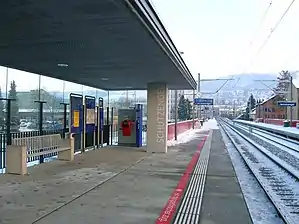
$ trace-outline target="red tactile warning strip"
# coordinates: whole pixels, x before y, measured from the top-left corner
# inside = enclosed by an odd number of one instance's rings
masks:
[[[181,199],[184,193],[184,191],[188,184],[190,177],[195,166],[199,158],[201,150],[203,147],[207,138],[208,134],[204,136],[204,137],[201,141],[196,152],[194,154],[185,171],[178,184],[172,193],[167,203],[160,214],[156,221],[156,224],[170,224],[171,220],[172,220]]]

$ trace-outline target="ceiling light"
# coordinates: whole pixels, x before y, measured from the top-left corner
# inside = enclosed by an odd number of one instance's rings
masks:
[[[102,81],[108,81],[108,78],[101,78]]]
[[[56,66],[61,67],[68,67],[68,64],[60,63]]]

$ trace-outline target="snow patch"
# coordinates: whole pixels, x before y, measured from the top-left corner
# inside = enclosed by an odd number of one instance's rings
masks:
[[[209,120],[203,124],[202,130],[208,130],[215,129],[219,129],[218,123],[217,123],[216,119],[211,119]]]
[[[183,144],[189,142],[194,139],[197,138],[199,133],[211,130],[212,129],[219,129],[217,122],[215,119],[211,119],[204,123],[202,127],[199,125],[193,129],[188,130],[182,133],[177,136],[177,140],[170,140],[167,142],[167,146],[174,146],[179,144]]]

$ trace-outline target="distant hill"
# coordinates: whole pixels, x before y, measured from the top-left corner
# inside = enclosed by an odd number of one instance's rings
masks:
[[[235,75],[231,75],[223,77],[220,78],[223,79],[231,79],[229,78],[235,79],[229,81],[225,84],[226,80],[208,81],[203,81],[201,84],[201,91],[204,92],[214,92],[218,90],[223,85],[224,85],[222,89],[220,90],[246,90],[244,91],[255,89],[267,89],[266,85],[273,87],[276,85],[276,81],[270,81],[272,80],[276,80],[277,76],[276,74],[237,74]],[[254,81],[257,80],[270,80],[265,82]]]

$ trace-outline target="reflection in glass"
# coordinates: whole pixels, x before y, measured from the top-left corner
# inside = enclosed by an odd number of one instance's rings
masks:
[[[8,68],[2,67],[0,67],[0,99],[5,98],[7,98],[8,87],[7,82],[8,84]],[[5,129],[5,102],[4,100],[0,100],[0,133],[4,131]]]
[[[42,76],[41,76],[40,99],[44,102],[43,107],[43,129],[47,131],[48,130],[60,130],[63,128],[64,118],[64,109],[62,104],[61,104],[64,100],[64,81],[48,77]]]
[[[107,123],[107,107],[109,107],[109,124],[117,125],[118,108],[128,108],[133,106],[137,103],[144,104],[144,117],[146,123],[146,91],[110,91],[110,92],[78,84],[60,80],[39,75],[8,68],[0,67],[0,97],[9,97],[17,99],[12,106],[12,123],[11,130],[15,132],[22,131],[33,131],[39,129],[39,103],[34,101],[44,101],[43,108],[43,121],[42,123],[43,131],[60,131],[64,125],[64,107],[62,103],[69,103],[69,96],[71,93],[94,96],[96,97],[98,104],[98,98],[101,97],[104,99],[105,123]],[[0,131],[5,129],[4,120],[5,114],[5,101],[0,101]],[[69,106],[67,106],[66,114],[67,116],[66,123],[68,126],[69,112]],[[113,131],[118,131],[117,127],[113,127]],[[112,112],[112,106],[113,108],[113,115]]]
[[[11,131],[15,132],[20,131],[29,131],[36,130],[37,126],[38,114],[36,109],[36,105],[35,100],[38,100],[38,96],[35,94],[31,94],[38,89],[39,83],[39,76],[35,74],[24,72],[14,69],[8,68],[8,97],[16,101],[12,101],[11,108]]]

